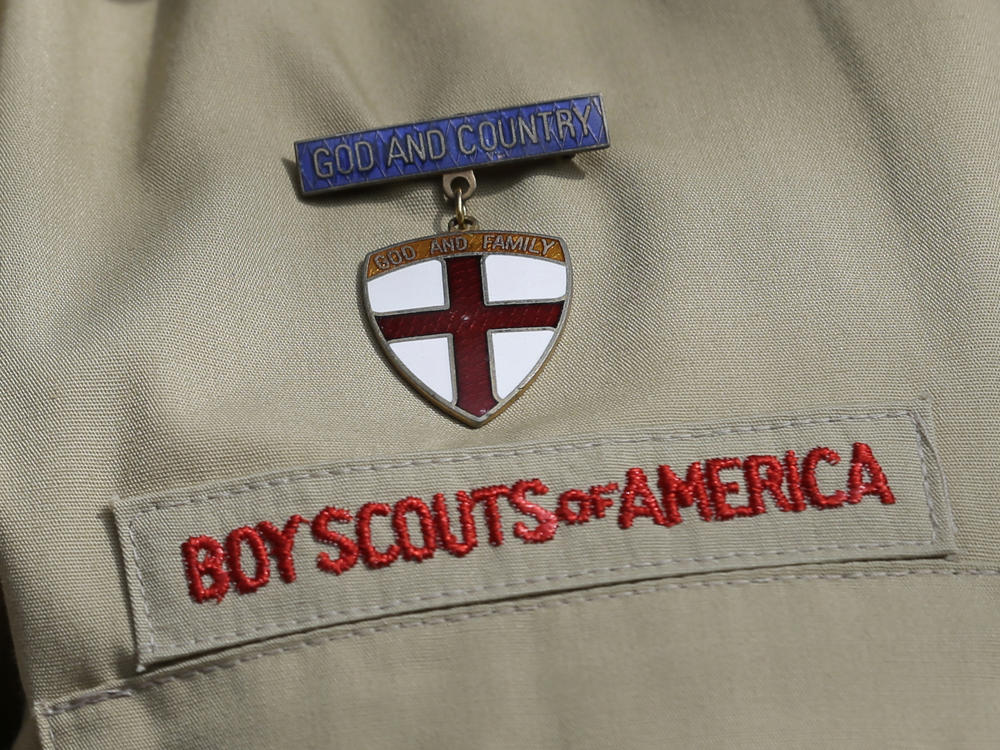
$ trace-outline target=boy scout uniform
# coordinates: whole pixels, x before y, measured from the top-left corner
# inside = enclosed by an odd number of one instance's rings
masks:
[[[16,748],[303,747],[987,747],[1000,737],[997,526],[998,210],[999,11],[994,3],[269,3],[10,2],[0,27],[3,448],[0,567],[12,652],[4,703],[25,709],[10,721]],[[442,230],[451,214],[433,177],[306,201],[296,191],[294,139],[601,91],[613,146],[574,157],[481,171],[472,206],[482,226],[562,237],[573,262],[573,304],[558,347],[530,389],[492,422],[475,430],[443,414],[395,374],[374,343],[358,300],[358,266],[369,251]]]

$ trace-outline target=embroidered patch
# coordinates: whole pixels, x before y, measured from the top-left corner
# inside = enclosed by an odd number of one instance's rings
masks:
[[[917,410],[900,409],[873,413],[841,413],[776,421],[759,420],[680,431],[625,432],[568,441],[416,456],[365,464],[343,464],[212,487],[115,502],[115,517],[126,564],[139,661],[142,665],[273,635],[376,616],[639,579],[690,573],[816,562],[943,556],[954,550],[942,480],[925,423]]]

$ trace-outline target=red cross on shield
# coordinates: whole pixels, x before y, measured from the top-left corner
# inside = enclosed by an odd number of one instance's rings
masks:
[[[372,330],[390,363],[420,392],[438,407],[473,427],[485,424],[519,396],[540,371],[557,343],[567,315],[572,281],[568,256],[560,238],[506,231],[473,231],[424,237],[369,253],[362,267],[363,301]]]

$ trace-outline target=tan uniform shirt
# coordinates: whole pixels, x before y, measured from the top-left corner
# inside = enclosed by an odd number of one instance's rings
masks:
[[[16,748],[301,747],[986,747],[1000,736],[998,384],[1000,12],[994,2],[646,2],[25,2],[7,2],[0,16],[0,577],[25,710]],[[562,236],[574,262],[574,301],[561,343],[538,381],[498,419],[476,431],[445,417],[398,378],[374,346],[358,303],[358,264],[369,250],[442,230],[450,213],[433,178],[305,201],[295,191],[293,140],[588,92],[603,92],[612,149],[480,173],[471,207],[484,226]],[[606,518],[559,526],[554,540],[526,545],[517,533],[545,524],[499,495],[504,544],[491,544],[477,506],[478,548],[379,568],[370,559],[337,576],[316,566],[345,548],[319,544],[315,518],[326,505],[357,515],[362,505],[474,490],[536,479],[550,490],[524,496],[551,512],[562,492],[610,484]],[[189,596],[180,543],[267,521],[278,527],[300,512],[291,584],[267,555],[268,586],[198,603]],[[751,455],[774,456],[779,479],[757,487],[758,514],[744,470]],[[708,499],[668,492],[663,465],[683,479],[698,464]],[[390,549],[389,518],[374,516],[378,548]],[[627,487],[641,512],[630,526],[620,517]],[[667,512],[672,497],[683,523],[659,524],[650,507]],[[750,509],[721,522],[726,507]]]

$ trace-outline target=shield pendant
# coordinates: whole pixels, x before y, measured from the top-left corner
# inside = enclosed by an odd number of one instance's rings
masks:
[[[437,407],[473,427],[485,424],[517,398],[538,374],[557,343],[568,313],[572,279],[569,259],[563,242],[559,238],[516,232],[477,230],[436,235],[409,241],[369,253],[361,268],[364,307],[375,337],[389,361],[405,379]]]

